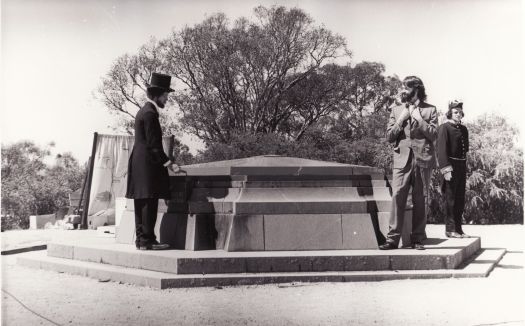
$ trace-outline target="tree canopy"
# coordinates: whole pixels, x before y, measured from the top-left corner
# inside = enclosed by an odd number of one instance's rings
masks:
[[[29,224],[29,215],[54,213],[59,207],[68,205],[68,195],[81,187],[85,171],[71,153],[60,154],[55,157],[52,165],[45,162],[51,156],[50,147],[42,148],[29,141],[23,141],[6,146],[2,146],[1,153],[2,160],[1,167],[2,178],[1,182],[2,192],[1,200],[2,208],[2,230],[17,227],[27,228]]]
[[[215,14],[194,26],[175,31],[161,41],[153,39],[135,54],[127,54],[119,57],[102,81],[99,94],[110,111],[117,113],[124,117],[122,125],[129,130],[125,122],[133,117],[133,107],[138,108],[142,104],[148,76],[154,71],[162,71],[174,77],[177,91],[172,96],[180,115],[164,128],[171,131],[181,127],[206,143],[230,143],[234,134],[276,133],[296,140],[302,137],[307,129],[326,117],[344,116],[349,120],[356,112],[360,114],[365,108],[377,111],[388,107],[397,93],[400,83],[397,77],[385,77],[383,64],[365,61],[352,67],[349,62],[351,53],[343,37],[315,24],[312,18],[300,9],[280,7],[258,7],[254,9],[255,21],[242,17],[231,23],[224,14]]]

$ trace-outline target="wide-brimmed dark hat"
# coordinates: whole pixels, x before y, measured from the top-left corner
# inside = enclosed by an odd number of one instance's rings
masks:
[[[170,87],[171,85],[171,76],[159,73],[157,73],[153,72],[150,77],[150,81],[146,85],[148,89],[153,89],[153,88],[165,90],[167,92],[173,92],[174,90]]]

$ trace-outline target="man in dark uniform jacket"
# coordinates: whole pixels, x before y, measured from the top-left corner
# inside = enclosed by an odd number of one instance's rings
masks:
[[[168,94],[174,90],[170,88],[171,77],[167,75],[152,73],[147,89],[148,100],[138,112],[135,118],[135,141],[128,165],[128,173],[126,197],[134,199],[134,203],[136,234],[136,247],[140,250],[152,250],[166,249],[170,245],[158,243],[154,231],[157,216],[158,204],[158,199],[170,199],[168,168],[177,171],[179,167],[172,162],[164,152],[162,142],[162,132],[159,120],[158,108],[164,108],[168,98]]]
[[[410,187],[412,187],[413,210],[411,239],[413,248],[420,250],[424,249],[423,240],[427,238],[425,233],[428,190],[432,170],[435,166],[435,158],[434,143],[437,133],[437,112],[436,107],[425,102],[426,98],[425,88],[421,79],[415,76],[410,76],[405,78],[403,82],[404,90],[402,94],[403,105],[394,107],[391,112],[387,128],[387,140],[394,145],[392,187],[392,205],[390,217],[389,230],[385,244],[379,245],[380,250],[397,249],[403,227],[408,194]]]
[[[462,218],[465,202],[466,172],[466,155],[469,149],[468,129],[460,123],[464,115],[461,101],[456,101],[449,102],[449,108],[446,115],[448,120],[441,125],[438,129],[437,151],[439,168],[444,178],[442,186],[442,192],[445,198],[446,212],[445,222],[446,226],[446,237],[455,238],[470,237],[463,232],[462,225]]]

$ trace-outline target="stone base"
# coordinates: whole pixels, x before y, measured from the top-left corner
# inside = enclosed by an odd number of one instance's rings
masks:
[[[280,215],[212,214],[158,213],[155,233],[159,242],[169,244],[175,249],[200,250],[222,249],[226,251],[260,251],[293,250],[376,249],[379,243],[383,243],[388,232],[390,213],[380,212],[375,214],[303,214],[299,215],[287,214]],[[124,211],[116,233],[117,243],[128,244],[135,244],[135,232],[134,213],[130,211]],[[406,210],[404,228],[399,247],[407,247],[411,245],[410,234],[411,230],[412,210]]]
[[[75,242],[49,243],[47,252],[34,252],[21,255],[18,262],[25,266],[52,270],[157,288],[238,285],[295,282],[326,282],[371,281],[414,278],[479,277],[487,276],[505,252],[504,250],[480,250],[481,242],[479,238],[463,239],[447,239],[431,238],[427,240],[427,250],[422,251],[405,249],[387,251],[371,250],[292,251],[266,252],[226,252],[222,250],[200,251],[171,250],[159,251],[138,251],[131,245],[116,244],[113,238],[94,238]],[[468,264],[474,259],[474,263]]]

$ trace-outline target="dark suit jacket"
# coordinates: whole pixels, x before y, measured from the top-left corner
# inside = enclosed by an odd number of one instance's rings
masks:
[[[164,165],[170,159],[164,152],[162,144],[162,133],[159,119],[159,115],[155,107],[152,103],[147,102],[138,112],[135,118],[135,139],[133,149],[128,164],[128,173],[126,197],[135,199],[146,198],[156,198],[169,199],[170,195],[169,190],[169,177],[167,169]]]
[[[409,159],[410,151],[412,151],[417,164],[422,167],[427,168],[432,168],[436,166],[435,151],[435,142],[437,135],[437,128],[438,120],[436,107],[424,102],[420,102],[418,108],[424,121],[420,123],[413,121],[411,126],[410,122],[412,118],[405,121],[402,126],[397,125],[397,120],[405,106],[402,105],[394,107],[391,112],[387,128],[387,140],[394,145],[393,168],[401,168],[405,167]]]
[[[438,159],[438,165],[443,173],[452,170],[452,163],[454,159],[458,160],[466,160],[466,156],[469,149],[468,129],[463,125],[447,121],[438,127],[438,136],[437,141],[438,149],[437,153]]]

